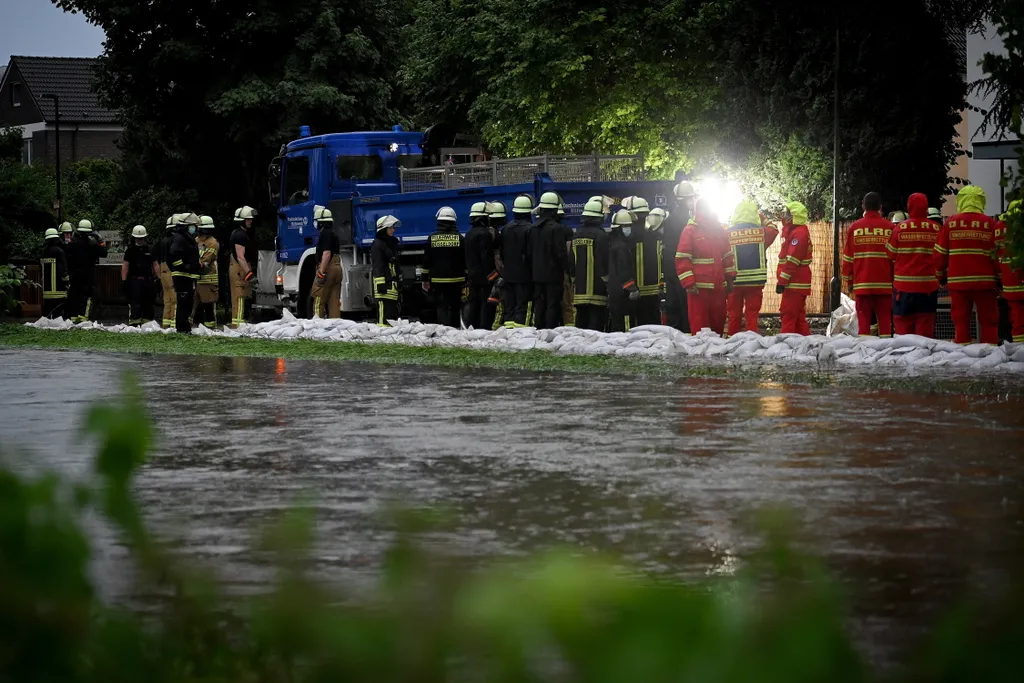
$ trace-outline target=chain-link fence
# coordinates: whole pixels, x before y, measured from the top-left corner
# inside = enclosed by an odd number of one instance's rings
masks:
[[[592,156],[545,156],[511,159],[496,159],[490,161],[401,170],[401,189],[402,193],[411,192],[491,186],[499,186],[532,183],[536,174],[546,173],[556,182],[567,182],[633,181],[644,179],[642,155]]]

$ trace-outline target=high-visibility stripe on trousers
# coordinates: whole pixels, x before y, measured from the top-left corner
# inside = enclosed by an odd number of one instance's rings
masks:
[[[231,326],[236,329],[240,324],[248,322],[249,314],[251,309],[252,283],[244,281],[244,275],[237,261],[232,260],[229,272],[229,278],[231,293],[232,313]]]

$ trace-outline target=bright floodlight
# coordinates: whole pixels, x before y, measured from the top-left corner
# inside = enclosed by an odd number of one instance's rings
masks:
[[[734,181],[724,181],[718,178],[713,177],[701,180],[698,184],[697,192],[699,197],[707,201],[720,222],[725,223],[730,220],[737,205],[743,198],[739,185]]]

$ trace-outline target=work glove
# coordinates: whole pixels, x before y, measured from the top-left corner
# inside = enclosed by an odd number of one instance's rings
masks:
[[[630,292],[628,297],[629,301],[634,302],[640,300],[640,292],[636,290]]]
[[[779,284],[777,284],[775,290],[776,294],[783,294],[785,290],[785,285]]]

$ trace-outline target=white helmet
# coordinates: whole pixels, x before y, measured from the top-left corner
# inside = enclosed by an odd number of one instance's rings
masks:
[[[561,200],[557,193],[553,192],[544,192],[541,196],[537,209],[558,209],[561,202]]]
[[[894,223],[899,223],[907,220],[907,216],[905,212],[901,211],[895,211],[890,217],[890,221]]]
[[[651,211],[646,220],[646,227],[650,230],[656,230],[660,228],[669,214],[664,209],[656,208]]]
[[[255,218],[257,214],[256,210],[246,205],[236,210],[234,218],[235,221],[240,222],[249,219]]]
[[[78,224],[77,230],[80,232],[93,232],[93,225],[91,221],[86,219],[82,219]]]
[[[514,201],[513,206],[513,213],[524,214],[531,213],[533,209],[533,200],[527,195],[518,195]]]
[[[481,217],[485,217],[487,214],[487,206],[486,202],[480,201],[482,202],[476,202],[471,206],[469,216],[470,218]]]
[[[314,207],[314,213],[313,218],[316,223],[333,223],[333,216],[330,210],[322,206],[318,205]]]
[[[682,181],[675,186],[673,190],[674,193],[677,198],[686,198],[695,197],[696,193],[692,184],[687,181]]]
[[[621,205],[623,208],[636,214],[645,214],[650,212],[649,204],[646,199],[638,196],[629,196],[622,200]]]
[[[937,220],[941,222],[942,218],[941,212],[938,208],[934,207],[928,207],[928,218],[933,220]]]
[[[376,226],[377,230],[385,229],[393,227],[398,228],[402,222],[393,215],[380,216],[376,222]]]
[[[137,225],[133,227],[131,234],[133,238],[143,238],[147,237],[147,231],[145,227],[141,225]]]
[[[443,206],[438,211],[435,217],[437,222],[444,222],[457,223],[457,216],[455,211],[451,207]]]
[[[633,222],[633,215],[629,210],[621,209],[613,215],[611,223],[612,227],[620,227],[631,226]]]
[[[60,233],[54,228],[48,228],[44,234],[44,240],[55,239],[60,239]]]
[[[600,197],[595,198],[591,198],[585,205],[581,215],[585,217],[603,217],[603,203]]]

